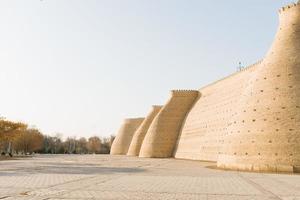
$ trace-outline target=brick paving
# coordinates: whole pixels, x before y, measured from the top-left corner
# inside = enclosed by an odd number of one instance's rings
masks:
[[[300,175],[294,174],[277,174],[255,173],[216,170],[212,168],[216,163],[169,159],[142,159],[133,157],[101,155],[38,155],[34,157],[22,160],[14,160],[0,161],[0,199],[11,200],[60,200],[64,199],[121,200],[125,199],[132,200],[144,199],[146,200],[169,199],[214,200],[221,199],[256,200],[267,199],[300,200]]]

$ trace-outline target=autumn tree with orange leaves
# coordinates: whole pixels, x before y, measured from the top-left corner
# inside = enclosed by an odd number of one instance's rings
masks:
[[[6,153],[11,153],[12,149],[12,144],[15,139],[24,131],[27,129],[27,125],[23,123],[18,122],[14,122],[3,119],[0,119],[0,147],[2,147],[1,149]]]
[[[31,153],[42,150],[43,147],[44,137],[40,131],[36,129],[31,128],[23,131],[14,139],[13,144],[14,150],[19,153],[25,153],[23,154]]]
[[[27,154],[37,153],[66,154],[85,154],[89,153],[96,154],[108,154],[110,151],[111,145],[114,138],[113,136],[105,138],[106,137],[101,138],[94,136],[87,139],[83,137],[76,139],[76,137],[69,137],[63,141],[61,134],[56,134],[56,136],[51,136],[42,134],[38,129],[29,127],[27,124],[19,122],[15,122],[0,118],[0,155]]]

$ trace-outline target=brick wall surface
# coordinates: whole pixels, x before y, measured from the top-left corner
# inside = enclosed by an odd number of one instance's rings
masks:
[[[141,125],[137,130],[134,135],[131,142],[127,155],[132,156],[138,156],[141,148],[142,143],[149,128],[152,122],[155,117],[159,112],[161,110],[162,106],[152,106],[152,108],[150,112],[145,119]]]
[[[195,100],[198,96],[199,92],[197,91],[180,90],[176,91],[172,91],[170,99],[155,118],[152,123],[147,133],[142,145],[139,156],[142,157],[156,157],[160,158],[171,157],[173,152],[174,146],[177,140],[178,135],[180,131],[182,124],[187,112],[189,111]]]
[[[139,157],[170,157],[199,160],[216,161],[219,168],[256,171],[291,172],[300,172],[300,2],[283,7],[279,12],[280,22],[277,34],[271,47],[264,59],[236,73],[196,91],[173,91],[170,99],[154,119],[149,128],[143,141]]]
[[[273,44],[263,62],[256,70],[249,80],[246,88],[243,92],[238,103],[235,115],[231,118],[218,160],[218,166],[224,168],[248,170],[263,171],[289,171],[287,172],[299,171],[300,163],[300,59],[299,55],[300,45],[300,5],[296,4],[292,4],[280,10],[280,23],[278,31]]]
[[[227,130],[228,120],[234,115],[236,111],[235,109],[244,88],[246,88],[247,80],[251,75],[257,66],[255,65],[248,69],[233,75],[221,81],[219,81],[200,90],[201,96],[200,94],[197,101],[189,113],[186,119],[179,137],[174,153],[176,158],[202,160],[217,161],[218,154],[223,137]]]
[[[128,151],[129,146],[132,140],[132,138],[134,134],[137,129],[141,124],[143,122],[144,118],[134,118],[130,119],[125,119],[119,130],[113,143],[111,149],[111,155],[126,155]]]

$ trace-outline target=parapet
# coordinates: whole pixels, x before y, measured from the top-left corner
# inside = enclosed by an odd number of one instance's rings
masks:
[[[135,123],[139,121],[145,119],[143,118],[125,118],[123,121],[123,123]]]
[[[171,90],[171,96],[190,96],[195,97],[193,96],[198,96],[199,92],[198,90]]]
[[[164,106],[160,105],[152,105],[152,109],[159,109],[159,110]]]
[[[279,8],[279,13],[283,13],[283,12],[287,11],[292,8],[297,8],[295,7],[300,6],[300,1],[296,2],[298,3],[293,3],[285,6],[280,9]]]

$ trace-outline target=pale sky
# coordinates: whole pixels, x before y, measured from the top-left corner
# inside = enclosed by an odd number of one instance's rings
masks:
[[[246,65],[254,63],[263,57],[272,42],[278,23],[278,8],[293,1],[287,0],[125,0],[0,0],[0,92],[0,116],[28,123],[37,127],[45,134],[61,133],[65,136],[107,136],[116,132],[124,117],[142,117],[146,115],[153,104],[164,104],[168,98],[170,89],[197,89],[236,71],[239,61]]]

